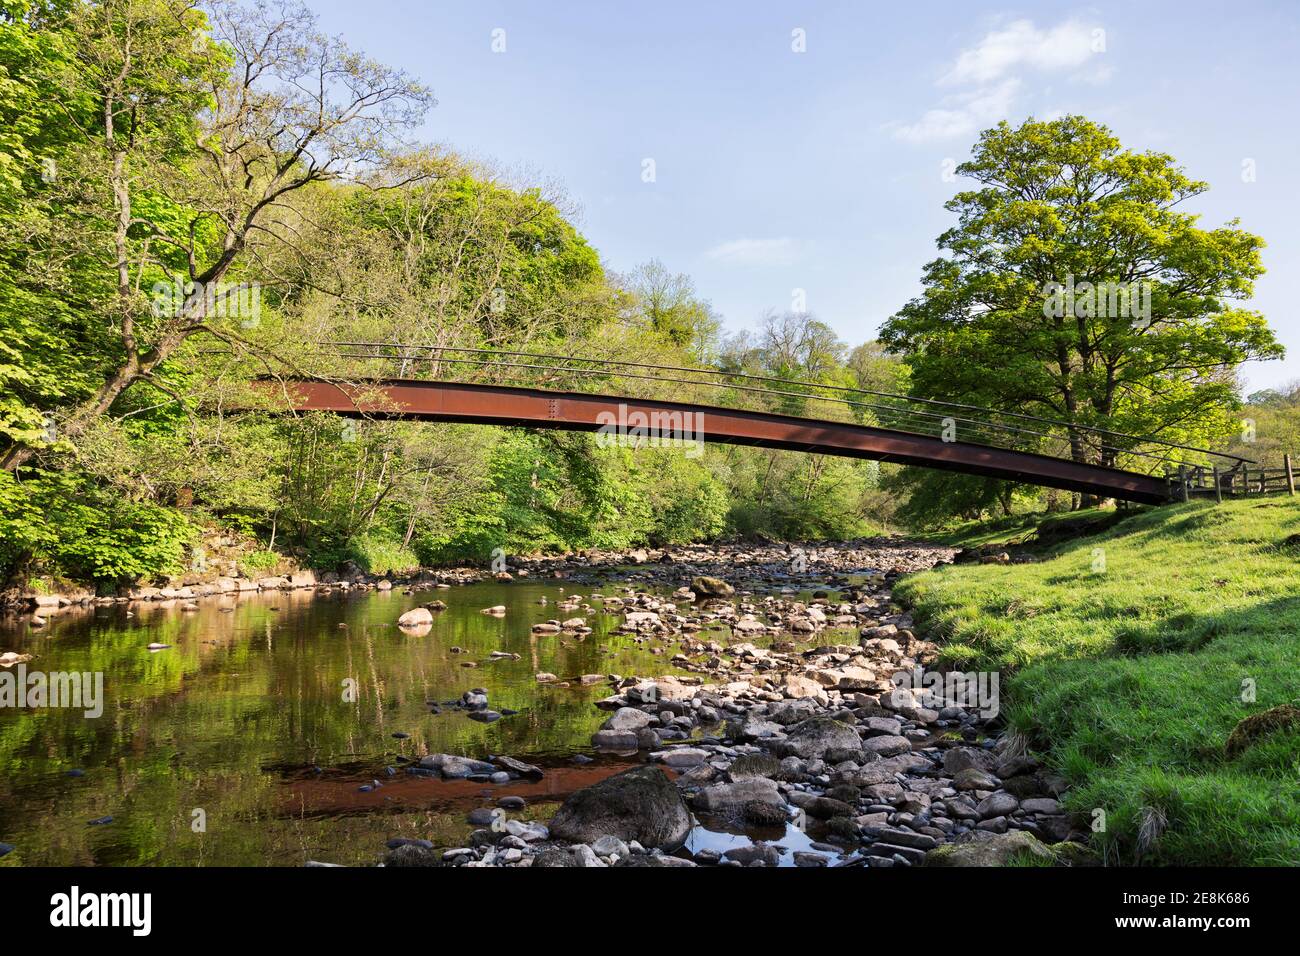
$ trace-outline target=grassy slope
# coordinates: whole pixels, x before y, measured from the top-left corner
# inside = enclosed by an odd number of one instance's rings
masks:
[[[1223,744],[1239,719],[1300,697],[1300,547],[1281,548],[1282,540],[1300,531],[1300,503],[1276,497],[1265,501],[1169,506],[1137,514],[1104,533],[1055,547],[1038,564],[960,566],[917,575],[900,583],[896,593],[916,609],[919,624],[945,641],[947,662],[966,670],[1001,669],[1004,711],[1012,728],[1027,736],[1073,783],[1067,805],[1082,813],[1105,809],[1107,826],[1095,839],[1108,862],[1160,864],[1300,864],[1300,730],[1276,732],[1231,761],[1223,755]],[[1245,680],[1255,681],[1256,702],[1242,702]],[[1099,556],[1104,556],[1104,570],[1093,570]]]

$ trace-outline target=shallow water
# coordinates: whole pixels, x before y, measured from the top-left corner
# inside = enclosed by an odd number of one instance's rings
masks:
[[[572,762],[605,717],[591,702],[610,693],[607,683],[563,688],[538,684],[533,675],[544,670],[566,679],[592,673],[671,674],[669,651],[657,656],[614,631],[621,618],[597,612],[555,610],[554,599],[565,594],[591,595],[590,587],[514,581],[415,592],[286,592],[203,599],[197,612],[183,612],[177,604],[142,603],[54,612],[46,629],[0,625],[0,649],[36,655],[28,670],[104,673],[104,714],[91,720],[81,710],[0,708],[0,841],[16,846],[0,865],[299,865],[308,860],[358,864],[377,862],[387,839],[404,836],[458,846],[469,832],[465,813],[509,793],[527,797],[531,815],[546,818],[556,801],[637,759],[604,757],[584,766]],[[433,753],[506,754],[546,766],[544,780],[503,785],[431,780],[402,772],[399,758]],[[433,715],[427,702],[447,701],[476,686],[488,689],[491,708],[520,711],[486,726],[451,708]],[[403,610],[438,598],[450,605],[423,637],[403,633],[394,623]],[[531,634],[531,625],[547,618],[584,616],[596,632],[584,638]],[[480,609],[501,603],[510,608],[504,617],[485,616]],[[517,652],[519,660],[491,660],[491,651]],[[346,679],[355,681],[354,700],[344,699]],[[173,646],[155,653],[145,649],[152,641]]]

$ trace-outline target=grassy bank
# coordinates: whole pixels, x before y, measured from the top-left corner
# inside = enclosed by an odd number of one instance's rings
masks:
[[[1049,548],[1035,564],[953,566],[901,581],[896,593],[915,608],[919,625],[944,640],[946,661],[963,669],[997,669],[1003,672],[1003,709],[1011,726],[1070,779],[1069,809],[1089,814],[1104,809],[1107,827],[1093,839],[1108,863],[1184,864],[1300,864],[1300,727],[1276,730],[1230,760],[1223,745],[1239,720],[1300,698],[1300,545],[1283,544],[1300,530],[1300,503],[1277,497],[1264,501],[1171,506],[1137,513],[1106,532]],[[1255,700],[1242,700],[1253,685]]]

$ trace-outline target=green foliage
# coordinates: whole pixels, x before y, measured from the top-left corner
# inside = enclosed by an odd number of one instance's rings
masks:
[[[360,537],[354,544],[355,560],[358,565],[369,573],[380,574],[400,573],[415,570],[420,566],[418,555],[412,548],[404,547],[400,541],[373,532]]]
[[[1278,389],[1267,390],[1250,395],[1239,413],[1239,427],[1235,439],[1227,447],[1227,452],[1259,462],[1263,466],[1273,468],[1282,467],[1285,454],[1293,455],[1293,467],[1300,468],[1300,463],[1295,456],[1300,453],[1300,384],[1293,383]]]
[[[123,498],[75,473],[41,472],[20,482],[5,472],[0,478],[0,538],[5,544],[0,556],[6,576],[32,551],[40,552],[52,565],[58,576],[108,585],[148,579],[178,570],[185,547],[195,533],[188,519],[175,509]]]
[[[925,266],[923,292],[882,326],[881,341],[905,357],[915,394],[1040,415],[1069,423],[1205,445],[1234,431],[1231,415],[1239,401],[1231,370],[1242,361],[1281,357],[1282,350],[1260,314],[1238,307],[1261,272],[1262,240],[1231,223],[1206,231],[1181,205],[1208,187],[1187,177],[1168,154],[1125,151],[1108,129],[1075,115],[1048,122],[1028,121],[1014,129],[1004,122],[982,134],[971,159],[957,169],[978,184],[947,203],[959,222],[938,239],[944,255]],[[1052,298],[1059,287],[1088,287],[1126,289],[1141,282],[1135,301]],[[1113,463],[1119,453],[1100,440],[1074,433],[1070,450],[1076,459]]]
[[[769,452],[735,469],[740,475],[740,493],[729,514],[729,521],[738,533],[745,537],[762,536],[785,540],[833,539],[841,540],[879,532],[880,528],[871,512],[868,494],[876,485],[878,470],[874,463],[824,456],[811,456],[788,452]]]
[[[239,570],[246,576],[250,577],[263,576],[269,574],[278,567],[283,559],[277,552],[269,549],[258,549],[243,554],[238,561]]]

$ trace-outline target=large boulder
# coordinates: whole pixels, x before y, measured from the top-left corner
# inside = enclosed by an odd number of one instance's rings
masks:
[[[719,598],[731,597],[735,592],[733,586],[719,578],[707,576],[698,576],[693,579],[691,588],[697,596]]]
[[[794,726],[789,732],[785,745],[788,752],[805,759],[822,758],[828,750],[861,750],[862,742],[854,728],[840,721],[826,717],[813,717]]]
[[[978,748],[966,747],[957,747],[945,751],[943,759],[943,769],[946,774],[955,776],[963,770],[974,769],[985,772],[991,772],[996,759],[988,752]]]
[[[783,734],[784,728],[775,722],[765,719],[760,715],[751,710],[747,712],[737,720],[729,720],[726,724],[726,731],[729,736],[741,742],[746,742],[754,740],[779,736]]]
[[[930,850],[925,857],[925,866],[956,867],[970,867],[1001,866],[1036,859],[1056,863],[1056,856],[1052,850],[1027,831],[1013,830],[999,834],[976,830],[961,835],[955,841]]]
[[[911,748],[911,743],[907,738],[899,735],[881,735],[871,737],[864,741],[862,745],[863,749],[884,757],[890,757],[909,752]]]
[[[433,615],[427,608],[419,607],[407,611],[398,618],[398,627],[409,628],[418,628],[424,626],[431,625],[433,621]]]
[[[625,732],[635,732],[647,726],[653,722],[653,717],[635,708],[627,707],[621,707],[601,725],[601,730]]]
[[[458,779],[476,775],[489,775],[497,771],[497,767],[490,763],[457,755],[445,754],[433,754],[421,758],[418,765],[422,770],[438,771],[444,778]]]
[[[625,842],[636,841],[648,848],[676,849],[685,841],[691,826],[690,814],[677,789],[661,770],[652,766],[643,766],[624,771],[570,795],[550,822],[552,837],[574,843],[590,844],[604,836],[613,836]]]
[[[749,804],[757,802],[768,804],[774,807],[784,808],[786,803],[774,781],[768,778],[759,776],[749,776],[727,783],[721,783],[705,788],[695,795],[694,804],[698,810],[719,813],[737,812]]]

